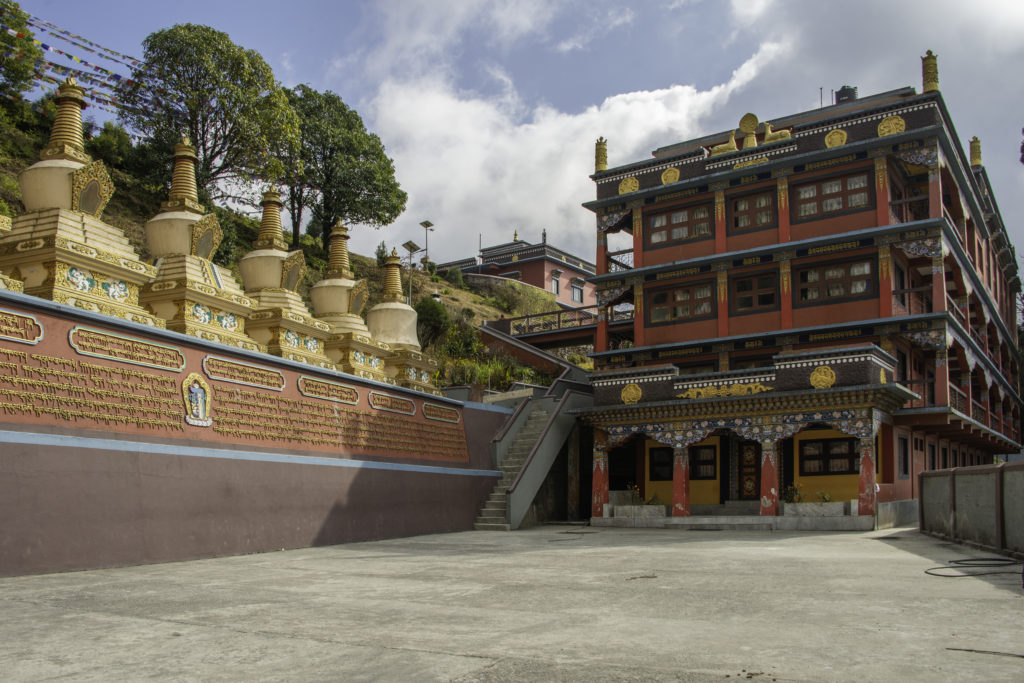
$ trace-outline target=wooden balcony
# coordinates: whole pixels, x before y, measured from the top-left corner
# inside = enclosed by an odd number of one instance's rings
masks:
[[[614,272],[630,270],[634,268],[634,250],[628,249],[610,252],[607,253],[606,268],[605,272],[609,273]]]

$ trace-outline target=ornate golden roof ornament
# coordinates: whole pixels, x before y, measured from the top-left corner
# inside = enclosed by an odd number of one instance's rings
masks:
[[[203,210],[199,203],[195,175],[195,167],[197,163],[196,151],[187,137],[182,137],[181,141],[174,147],[174,164],[171,187],[168,201],[162,203],[161,208],[166,211],[179,210],[202,214]]]
[[[386,260],[385,265],[386,272],[385,279],[385,285],[383,297],[383,301],[401,301],[403,297],[402,292],[400,270],[400,259],[395,248]]]
[[[58,110],[49,141],[40,154],[40,160],[64,159],[86,163],[91,162],[91,157],[85,153],[82,124],[82,111],[85,107],[84,92],[73,77],[67,79],[58,89],[56,98]]]
[[[278,192],[272,189],[264,192],[261,204],[263,211],[258,235],[253,244],[255,249],[276,249],[284,251],[288,248],[283,236],[283,230],[280,215],[283,205]]]
[[[832,387],[836,381],[836,374],[829,366],[816,366],[810,375],[810,384],[815,388],[819,389]]]
[[[340,218],[333,227],[330,236],[328,267],[326,278],[345,278],[350,279],[354,276],[350,266],[350,258],[347,243],[350,238],[348,228],[344,226]]]
[[[740,119],[739,126],[740,131],[744,133],[742,149],[746,149],[757,148],[757,142],[756,133],[759,123],[757,116],[752,113],[747,113]]]
[[[629,405],[636,404],[642,397],[642,389],[637,383],[630,383],[623,387],[620,393],[620,397],[623,403]]]
[[[981,167],[982,165],[981,144],[978,136],[973,136],[970,141],[970,165],[973,167]]]
[[[925,56],[922,57],[922,68],[923,92],[939,91],[939,82],[937,64],[937,56],[933,54],[931,50],[928,50]]]
[[[513,240],[514,242],[518,241],[518,232],[516,229],[514,232],[514,236]]]
[[[607,170],[607,140],[602,136],[597,139],[595,146],[595,173]]]
[[[730,139],[727,142],[714,146],[710,148],[710,157],[737,151],[738,147],[735,138],[735,130],[730,130],[728,134]]]

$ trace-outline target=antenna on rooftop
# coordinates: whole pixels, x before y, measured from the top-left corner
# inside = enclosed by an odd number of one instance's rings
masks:
[[[819,87],[819,108],[823,108],[823,87]]]

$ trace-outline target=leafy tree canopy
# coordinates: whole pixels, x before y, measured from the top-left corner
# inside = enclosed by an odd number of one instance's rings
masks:
[[[202,25],[183,24],[152,33],[145,39],[143,63],[131,76],[135,82],[122,85],[121,94],[125,103],[120,118],[129,127],[151,138],[155,146],[164,150],[168,161],[174,144],[185,134],[197,149],[197,185],[211,199],[238,197],[238,187],[247,187],[255,180],[274,181],[284,173],[283,164],[269,152],[298,137],[298,121],[271,69],[257,52],[234,45],[227,34]]]
[[[288,92],[288,97],[299,119],[299,137],[297,145],[281,149],[285,164],[286,204],[297,239],[305,209],[312,212],[312,227],[314,231],[326,231],[340,219],[348,223],[362,223],[378,227],[392,223],[405,208],[407,196],[395,178],[394,166],[378,136],[367,131],[360,116],[343,102],[339,96],[329,91],[321,93],[305,85],[300,85]]]
[[[5,31],[0,33],[0,94],[7,97],[13,97],[32,88],[37,64],[42,56],[42,49],[31,41],[32,33],[26,25],[27,16],[17,3],[4,0],[0,5],[0,22],[17,32],[29,37],[18,38]]]

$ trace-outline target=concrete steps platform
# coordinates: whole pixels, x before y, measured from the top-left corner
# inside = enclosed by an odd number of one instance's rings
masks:
[[[510,531],[510,525],[506,523],[488,523],[476,522],[474,525],[474,530],[497,531]]]
[[[592,517],[590,523],[592,527],[677,529],[682,531],[697,530],[803,531],[866,531],[875,529],[875,516],[814,517],[756,516],[741,516],[713,515],[709,516],[635,518],[629,517]]]

